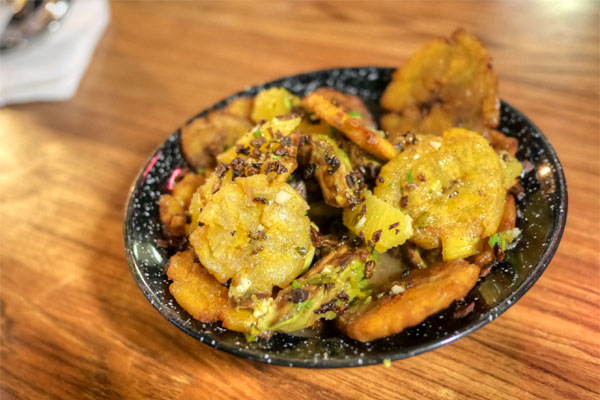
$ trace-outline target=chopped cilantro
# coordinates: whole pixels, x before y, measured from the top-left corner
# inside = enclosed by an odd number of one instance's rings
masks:
[[[408,169],[407,176],[407,182],[408,184],[412,184],[413,183],[413,179],[412,170],[411,168],[409,171]]]
[[[197,171],[198,174],[203,175],[206,173],[206,169],[204,168],[198,168]]]
[[[253,136],[254,138],[258,138],[261,134],[260,128],[258,129],[253,132]]]
[[[307,309],[310,309],[312,306],[312,299],[309,299],[305,301],[297,304],[297,308],[299,311]]]
[[[353,118],[357,118],[362,119],[362,114],[360,112],[356,111],[352,111],[348,113],[348,117],[349,116]]]
[[[294,289],[298,289],[302,286],[296,281],[298,280],[293,280],[291,286]]]
[[[272,156],[271,159],[276,161],[280,159],[280,157],[278,156]]]
[[[497,245],[495,244],[500,244],[502,250],[505,251],[506,249],[506,241],[505,239],[500,237],[501,236],[497,233],[493,235],[489,239],[488,243],[491,249],[495,249],[493,248]]]

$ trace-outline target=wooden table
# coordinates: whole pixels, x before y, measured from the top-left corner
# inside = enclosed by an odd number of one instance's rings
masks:
[[[600,392],[599,277],[599,6],[593,1],[520,2],[515,1],[405,2],[286,2],[258,3],[117,1],[112,4],[112,21],[73,100],[63,102],[27,104],[0,109],[0,216],[1,310],[0,395],[2,399],[131,399],[252,398],[262,399],[447,398],[597,398]],[[155,311],[138,289],[125,262],[122,240],[122,219],[129,186],[146,158],[173,130],[198,111],[241,88],[285,75],[335,66],[400,65],[417,48],[433,37],[447,35],[460,25],[477,35],[493,55],[502,97],[527,114],[546,133],[563,163],[570,191],[569,219],[562,243],[549,268],[524,298],[492,324],[442,349],[384,366],[334,370],[293,369],[249,362],[206,346],[178,330]]]

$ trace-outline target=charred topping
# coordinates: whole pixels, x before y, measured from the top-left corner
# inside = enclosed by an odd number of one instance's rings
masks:
[[[215,172],[218,178],[221,179],[225,176],[226,173],[228,168],[226,164],[224,163],[219,163],[219,164],[216,169]]]
[[[250,150],[251,151],[249,146],[239,145],[237,145],[236,148],[236,153],[238,154],[242,154],[247,156],[250,154]]]
[[[396,222],[394,223],[390,225],[389,224],[388,230],[391,230],[397,227],[398,225],[399,227],[400,222]]]
[[[325,162],[329,165],[328,174],[331,175],[335,173],[340,167],[341,163],[338,158],[334,155],[330,157],[328,153],[326,153],[324,158]]]
[[[251,145],[256,149],[260,148],[261,146],[267,142],[265,138],[261,136],[261,137],[255,139],[250,142]]]
[[[358,216],[359,219],[363,217],[367,212],[367,208],[366,205],[363,205],[360,212]]]
[[[417,176],[417,177],[420,181],[425,182],[426,180],[426,178],[423,172],[420,172]]]
[[[267,204],[267,199],[264,197],[260,196],[259,197],[255,197],[254,196],[253,201],[261,204]]]
[[[222,182],[220,179],[216,181],[215,181],[214,185],[213,185],[211,193],[214,194],[221,188]]]
[[[383,184],[384,182],[384,178],[382,176],[378,176],[377,179],[378,182]]]
[[[381,229],[376,231],[372,234],[372,239],[373,243],[378,243],[381,237],[382,231]]]
[[[364,233],[363,231],[360,231],[358,236],[359,236],[360,239],[364,242],[366,242],[365,238]]]
[[[332,311],[336,308],[338,299],[334,299],[322,305],[319,309],[315,310],[315,314],[323,314]]]
[[[257,163],[253,163],[247,167],[246,170],[246,175],[248,176],[252,176],[260,173],[260,166],[263,164]],[[256,166],[257,164],[258,166],[258,167]]]
[[[283,146],[291,146],[292,142],[292,139],[288,136],[287,136],[283,138],[281,142]]]
[[[354,172],[347,174],[345,177],[346,182],[350,188],[356,188],[357,184],[357,177],[355,173]]]
[[[296,304],[299,303],[303,302],[307,300],[309,296],[309,291],[305,289],[293,289],[291,293],[291,301]]]
[[[288,171],[287,167],[286,167],[281,163],[279,163],[276,170],[277,174],[282,174]]]
[[[277,171],[278,167],[280,163],[279,161],[270,161],[265,164],[265,173],[267,173]]]
[[[278,148],[273,151],[273,154],[277,156],[287,156],[288,154],[288,149],[282,146]]]
[[[341,292],[337,299],[334,299],[329,302],[322,305],[319,309],[314,312],[317,314],[323,314],[327,312],[332,311],[338,314],[344,311],[348,306],[348,295],[343,292]]]
[[[401,151],[402,151],[407,147],[416,143],[417,141],[415,134],[409,131],[408,131],[396,139],[393,144],[396,147]]]
[[[204,223],[200,221],[199,220],[198,225],[200,227],[202,227],[206,224]]]
[[[370,279],[373,275],[374,269],[376,265],[375,261],[374,260],[370,260],[366,262],[364,272],[364,276],[366,279]]]
[[[250,238],[254,240],[266,240],[267,238],[266,233],[264,230],[260,230],[250,234]]]
[[[234,236],[236,232],[236,230],[234,230],[231,232],[231,236]]]
[[[408,196],[406,195],[404,196],[402,196],[401,199],[400,204],[402,208],[406,208],[408,205]]]
[[[262,246],[258,246],[260,247],[256,248],[252,251],[252,255],[255,255],[264,250],[264,247]]]
[[[233,178],[238,177],[243,175],[244,174],[245,166],[245,161],[244,159],[240,157],[235,157],[230,164],[230,169],[231,167]]]

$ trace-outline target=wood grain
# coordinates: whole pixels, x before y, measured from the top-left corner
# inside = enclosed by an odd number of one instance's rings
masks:
[[[592,1],[519,2],[515,1],[267,2],[116,1],[112,3],[112,20],[74,99],[65,102],[28,104],[0,109],[0,398],[5,399],[91,399],[292,398],[296,399],[419,398],[527,399],[532,398],[597,398],[600,393],[600,279],[599,48],[599,3]],[[123,209],[129,186],[148,155],[177,127],[202,108],[242,88],[284,75],[336,66],[373,65],[398,66],[427,39],[448,34],[461,25],[481,38],[493,56],[502,96],[536,122],[553,144],[563,164],[569,188],[569,217],[562,243],[549,268],[529,293],[495,322],[447,347],[391,365],[339,370],[303,370],[252,363],[215,350],[192,339],[162,318],[145,299],[130,276],[122,246]]]

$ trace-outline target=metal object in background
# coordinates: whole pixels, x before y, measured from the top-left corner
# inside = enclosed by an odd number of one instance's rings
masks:
[[[9,50],[23,48],[29,45],[31,41],[45,33],[57,31],[61,25],[60,21],[68,12],[71,7],[71,0],[15,0],[12,4],[12,8],[13,14],[4,30],[0,34],[0,52],[4,52]]]

